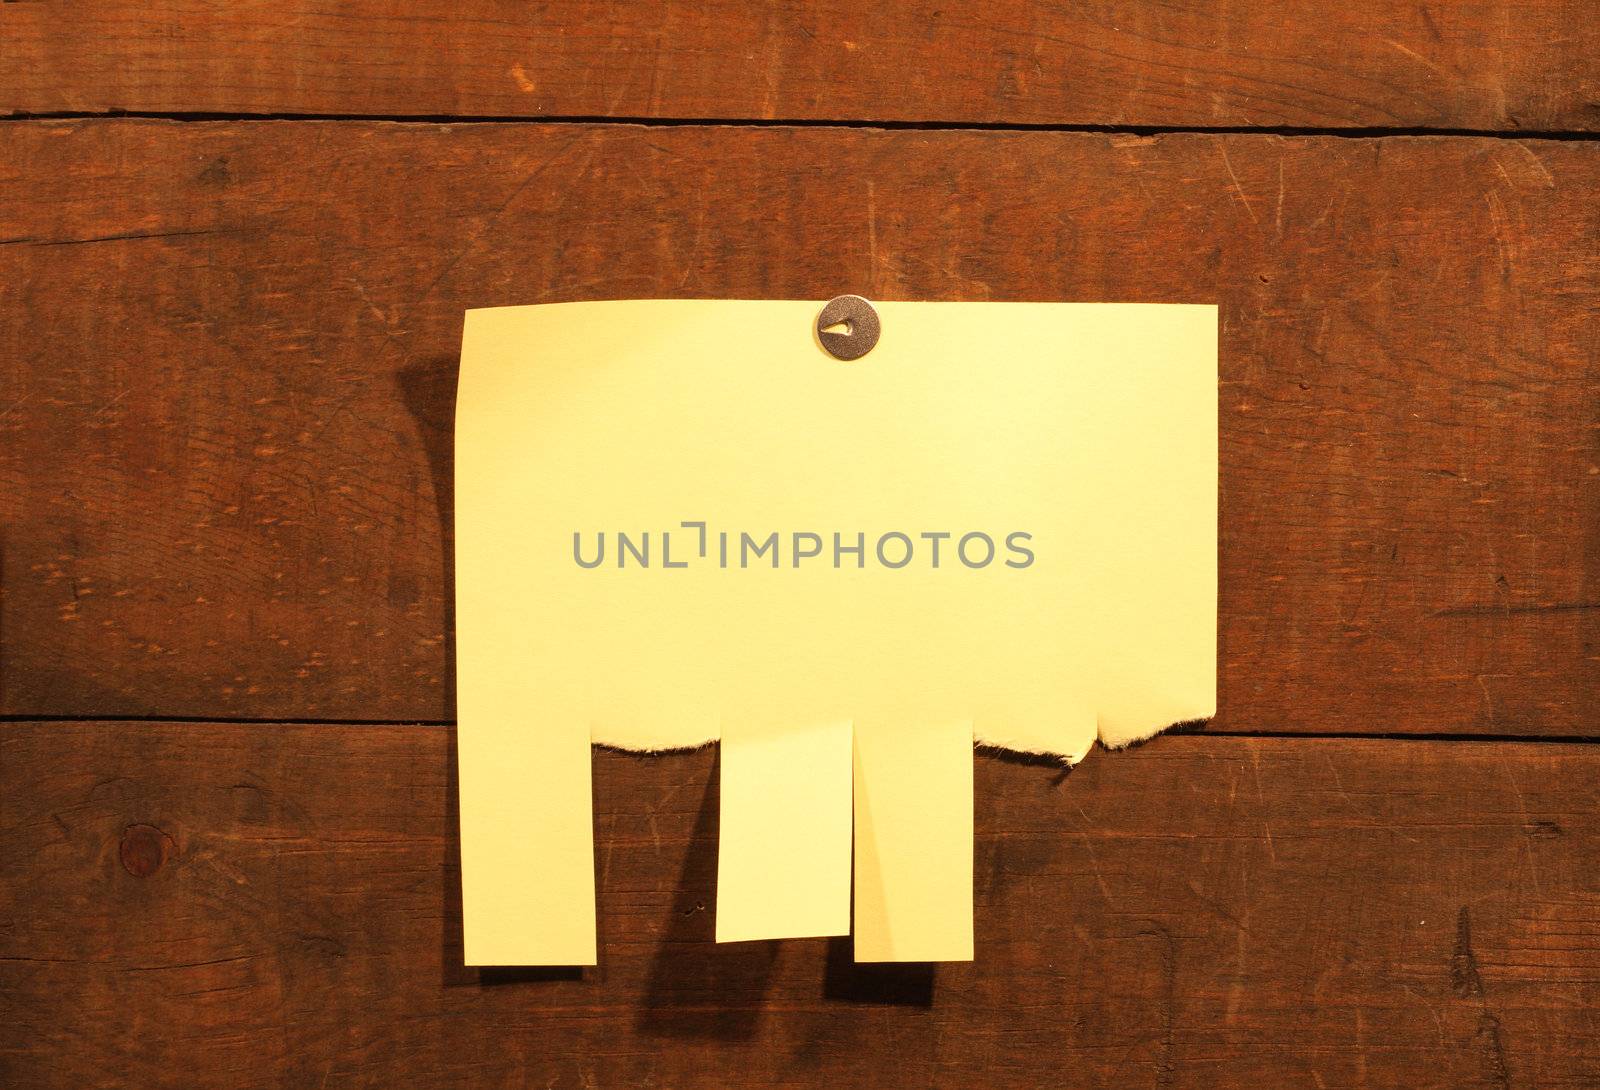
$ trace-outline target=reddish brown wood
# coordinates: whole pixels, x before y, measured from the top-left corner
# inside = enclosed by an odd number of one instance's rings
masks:
[[[898,0],[894,2],[682,0],[597,7],[574,0],[529,5],[467,0],[431,12],[396,0],[195,5],[162,0],[104,0],[87,9],[51,0],[0,6],[0,109],[16,111],[210,111],[255,113],[829,119],[1172,126],[1415,126],[1503,130],[1600,128],[1600,23],[1587,0],[1541,0],[1535,3],[1393,3],[1382,0],[1152,3],[1145,0]]]
[[[1240,1087],[1586,1087],[1600,1081],[1600,787],[1590,747],[1528,744],[1168,737],[1127,753],[1094,755],[1071,775],[982,756],[977,762],[977,962],[926,967],[855,967],[845,940],[713,945],[716,802],[711,751],[661,758],[596,755],[601,964],[595,971],[462,969],[451,731],[439,728],[47,723],[12,725],[0,734],[0,786],[7,846],[0,858],[0,1064],[9,1086],[335,1086]],[[166,866],[137,878],[118,862],[118,844],[133,823],[159,828],[175,845]]]
[[[1221,729],[1594,735],[1593,698],[1600,689],[1600,318],[1600,145],[1584,142],[869,131],[789,128],[100,122],[7,124],[7,172],[0,176],[0,389],[1,711],[18,715],[156,715],[439,720],[453,716],[448,582],[452,399],[462,310],[473,306],[630,296],[825,298],[849,290],[881,298],[1218,301],[1222,306]]]

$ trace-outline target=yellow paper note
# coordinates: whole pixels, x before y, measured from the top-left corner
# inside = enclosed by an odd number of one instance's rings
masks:
[[[848,721],[783,727],[725,723],[720,744],[720,824],[716,910],[717,942],[843,935],[850,927],[852,835],[852,730]]]
[[[855,877],[854,948],[856,961],[965,961],[973,958],[973,739],[971,722],[859,725],[855,735]]]
[[[812,330],[821,301],[638,301],[503,308],[468,312],[458,407],[457,578],[462,808],[468,929],[510,940],[532,895],[517,883],[536,868],[542,905],[568,904],[561,935],[592,929],[592,891],[577,858],[588,850],[587,774],[571,756],[577,735],[636,750],[706,743],[732,724],[849,722],[905,727],[965,721],[982,742],[1079,760],[1097,738],[1118,745],[1214,712],[1216,573],[1216,308],[1204,305],[878,303],[883,333],[874,351],[849,364],[826,355]]]

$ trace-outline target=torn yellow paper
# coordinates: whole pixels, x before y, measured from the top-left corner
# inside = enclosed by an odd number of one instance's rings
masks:
[[[850,928],[852,833],[852,729],[848,721],[781,727],[729,722],[723,728],[720,746],[720,809],[716,911],[717,942],[844,935]]]
[[[855,862],[854,955],[857,962],[906,961],[965,961],[973,958],[973,739],[971,722],[953,721],[944,723],[858,724],[855,734]]]
[[[882,339],[865,359],[843,364],[815,344],[816,302],[636,301],[487,309],[468,312],[457,433],[469,446],[458,496],[458,589],[503,608],[526,722],[573,713],[604,743],[644,750],[703,744],[739,715],[802,722],[855,719],[878,701],[903,697],[907,722],[971,718],[980,741],[1079,760],[1098,736],[1118,745],[1214,711],[1217,438],[1215,309],[1212,305],[881,303]],[[462,665],[482,675],[462,646]]]
[[[548,943],[517,939],[543,959],[592,925],[587,770],[573,756],[578,737],[646,751],[703,744],[736,724],[844,722],[911,726],[964,721],[982,742],[1079,760],[1097,739],[1119,746],[1179,721],[1209,717],[1215,706],[1217,424],[1215,307],[1195,305],[880,303],[881,339],[868,356],[845,364],[824,353],[812,329],[821,301],[655,301],[539,305],[467,312],[457,416],[457,612],[464,879],[470,954],[474,930],[498,951],[517,949],[515,929],[551,928]],[[549,922],[540,913],[561,904],[569,916]]]

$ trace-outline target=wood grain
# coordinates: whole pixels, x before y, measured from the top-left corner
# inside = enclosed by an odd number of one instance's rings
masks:
[[[464,0],[436,12],[389,0],[347,3],[199,4],[170,0],[105,0],[87,8],[54,0],[0,5],[0,111],[123,111],[547,117],[758,118],[1144,126],[1442,127],[1493,130],[1600,129],[1600,23],[1589,0],[1540,0],[1534,3],[1390,3],[1383,0],[1153,3],[1136,0],[899,0],[874,4],[797,0],[750,4],[727,0],[595,5],[569,0],[530,5]]]
[[[826,298],[848,289],[880,298],[1213,301],[1221,303],[1221,730],[1592,735],[1600,672],[1600,146],[1584,142],[872,131],[780,128],[93,121],[8,123],[0,195],[0,378],[0,641],[0,712],[23,716],[161,716],[448,720],[453,714],[449,609],[452,403],[462,310],[475,306],[632,296]]]
[[[14,723],[0,737],[6,851],[0,857],[0,1060],[13,1087],[193,1086],[197,1070],[213,1086],[651,1086],[1584,1087],[1600,1080],[1600,785],[1589,746],[1374,740],[1163,738],[1132,752],[1094,755],[1071,775],[982,756],[977,762],[977,961],[971,965],[856,967],[845,940],[713,945],[716,811],[712,750],[656,759],[597,753],[596,791],[602,963],[596,971],[461,969],[451,730],[440,728]]]

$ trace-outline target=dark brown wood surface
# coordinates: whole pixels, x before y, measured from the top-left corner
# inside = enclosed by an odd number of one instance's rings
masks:
[[[164,0],[102,0],[89,6],[49,0],[0,4],[0,111],[194,111],[262,113],[872,120],[1159,126],[1415,127],[1508,130],[1600,129],[1600,19],[1591,0],[1409,4],[1384,0],[1156,3],[1133,0],[894,0],[888,2],[688,0],[599,5],[571,0],[534,4],[465,0],[435,11],[393,1],[190,4]]]
[[[855,966],[846,940],[714,945],[716,800],[712,751],[656,759],[599,752],[596,791],[602,967],[581,972],[461,969],[451,732],[444,728],[15,723],[0,738],[6,845],[0,867],[0,988],[8,1028],[1,1057],[13,1087],[168,1086],[960,1087],[1588,1087],[1600,1082],[1600,783],[1591,746],[1386,740],[1168,738],[1127,753],[1093,755],[1071,775],[985,756],[977,761],[977,962],[963,966]]]
[[[0,363],[11,408],[3,415],[3,712],[21,716],[170,715],[444,721],[453,716],[449,603],[450,426],[462,311],[469,306],[656,295],[823,298],[851,289],[881,298],[1217,301],[1222,305],[1221,730],[1594,735],[1600,647],[1600,144],[1453,138],[1377,139],[698,127],[84,121],[11,123],[0,202],[0,278],[13,296],[0,318]]]
[[[0,1087],[85,1087],[1596,1087],[1600,1074],[1600,141],[1600,21],[1590,0],[1519,4],[1110,2],[509,4],[200,4],[0,2]],[[462,968],[453,759],[451,425],[462,310],[474,306],[633,296],[825,298],[845,290],[881,298],[1202,301],[1221,304],[1220,712],[1215,722],[1061,770],[987,755],[977,761],[977,960],[971,965],[856,967],[847,940],[715,946],[715,751],[656,758],[596,753],[601,967],[587,971]]]

